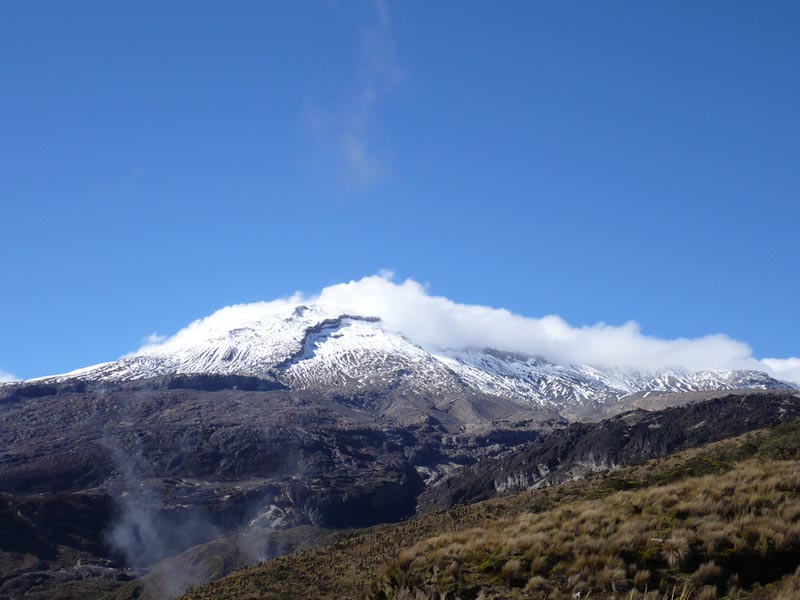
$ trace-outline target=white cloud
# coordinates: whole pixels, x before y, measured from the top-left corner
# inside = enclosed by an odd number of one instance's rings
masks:
[[[221,333],[299,303],[316,303],[334,306],[350,313],[380,317],[387,327],[400,332],[418,344],[433,348],[487,347],[538,354],[556,361],[583,363],[597,366],[648,369],[667,367],[682,367],[690,369],[752,369],[765,371],[780,379],[800,382],[800,358],[757,360],[748,345],[723,334],[715,334],[694,338],[664,339],[646,335],[635,321],[613,326],[603,323],[579,327],[572,326],[559,316],[527,317],[503,309],[457,303],[444,297],[431,295],[421,283],[410,279],[397,283],[389,271],[377,275],[327,287],[317,294],[309,296],[297,293],[291,297],[272,301],[226,307],[207,318],[193,323],[165,343],[188,343],[195,336],[204,336],[210,331]]]
[[[644,335],[635,321],[614,326],[601,323],[583,327],[574,327],[556,315],[533,318],[517,315],[507,310],[475,305],[459,304],[446,298],[429,295],[421,284],[413,280],[396,283],[384,276],[376,276],[324,288],[317,298],[320,303],[345,307],[358,312],[377,314],[391,327],[424,345],[444,347],[486,346],[539,354],[558,361],[577,362],[597,365],[648,368],[676,366],[699,369],[751,368],[755,367],[749,346],[723,335],[710,335],[699,338],[665,340]]]
[[[337,108],[314,105],[307,108],[305,116],[306,124],[322,151],[333,153],[335,161],[342,167],[347,183],[359,189],[364,189],[384,178],[390,171],[374,140],[374,132],[379,102],[392,91],[402,78],[395,56],[391,16],[388,4],[385,0],[371,0],[365,3],[367,7],[366,24],[359,30],[359,45],[360,51],[356,85],[343,105]]]
[[[764,365],[765,369],[778,379],[800,383],[800,358],[796,357],[784,358],[786,359],[772,358],[766,358],[759,361]]]
[[[145,337],[142,341],[142,344],[145,346],[157,345],[162,343],[168,339],[168,336],[160,334],[154,332]]]
[[[0,369],[0,383],[5,383],[19,380],[14,376]]]

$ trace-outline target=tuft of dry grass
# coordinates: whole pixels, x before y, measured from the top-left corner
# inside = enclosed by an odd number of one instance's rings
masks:
[[[397,562],[395,575],[398,586],[410,589],[428,587],[456,597],[465,590],[477,586],[518,597],[501,582],[519,574],[524,564],[531,565],[527,589],[551,590],[548,597],[553,598],[589,593],[594,597],[613,596],[632,588],[641,591],[655,579],[662,592],[672,586],[673,594],[682,580],[688,584],[682,596],[699,599],[717,598],[719,588],[739,589],[772,581],[788,573],[800,559],[800,521],[796,518],[800,495],[800,486],[786,483],[799,481],[800,465],[797,461],[746,461],[725,475],[711,475],[641,490],[618,492],[599,500],[575,502],[544,513],[521,513],[514,518],[489,522],[476,529],[436,536],[411,547],[415,555],[425,557],[412,567]],[[442,558],[462,564],[457,581],[445,581],[440,575]]]

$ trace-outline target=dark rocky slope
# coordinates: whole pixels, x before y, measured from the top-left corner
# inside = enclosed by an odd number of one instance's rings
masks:
[[[427,488],[419,498],[420,511],[445,510],[455,505],[472,503],[503,494],[548,485],[582,477],[590,473],[636,464],[681,450],[736,436],[752,430],[777,424],[800,416],[800,397],[796,393],[763,393],[730,394],[723,397],[654,412],[637,410],[597,423],[574,423],[565,428],[544,434],[534,441],[503,456],[486,460],[458,471]]]
[[[140,575],[140,569],[231,532],[249,530],[248,561],[291,550],[292,543],[276,550],[270,540],[273,533],[305,525],[320,528],[359,527],[413,516],[417,497],[430,480],[459,465],[469,464],[535,438],[545,421],[562,422],[548,410],[527,411],[520,420],[518,407],[490,398],[441,399],[365,393],[329,395],[291,391],[272,380],[249,377],[200,375],[166,377],[115,385],[77,381],[5,385],[0,390],[0,596],[11,598],[41,588],[45,596],[69,581],[111,582]],[[463,427],[463,415],[482,417],[484,425],[469,432]],[[390,416],[399,409],[403,420]]]
[[[249,377],[200,375],[159,378],[122,384],[72,381],[3,386],[0,390],[0,598],[99,597],[156,567],[162,582],[187,569],[219,576],[244,563],[267,558],[313,542],[319,531],[402,520],[420,508],[439,508],[496,494],[499,480],[507,487],[535,484],[543,476],[540,465],[546,465],[548,482],[632,462],[775,423],[799,413],[796,396],[767,393],[700,404],[650,415],[641,411],[596,425],[568,424],[546,408],[527,411],[494,396],[439,397],[410,395],[390,390],[327,394],[287,390],[274,380]],[[199,555],[216,566],[207,570],[194,560]],[[246,548],[238,542],[246,534]]]

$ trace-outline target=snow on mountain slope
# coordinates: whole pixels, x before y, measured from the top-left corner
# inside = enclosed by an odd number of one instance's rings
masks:
[[[510,399],[522,405],[542,405],[560,410],[607,403],[640,392],[699,391],[744,388],[795,388],[757,371],[691,371],[678,369],[651,371],[595,368],[591,366],[555,364],[537,356],[487,349],[427,349],[388,329],[375,317],[349,314],[334,307],[262,304],[245,312],[216,315],[194,323],[171,339],[115,361],[69,373],[54,379],[79,378],[90,380],[121,382],[171,374],[197,374],[244,375],[274,378],[294,389],[333,391],[338,389],[373,390],[389,389],[430,395],[473,392]]]

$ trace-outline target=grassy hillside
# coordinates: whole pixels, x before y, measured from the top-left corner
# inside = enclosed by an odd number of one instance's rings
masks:
[[[245,569],[185,594],[185,599],[240,599],[371,598],[375,600],[515,598],[702,598],[800,598],[800,463],[800,421],[600,476],[416,518],[400,524],[383,526],[340,536],[335,542]]]

